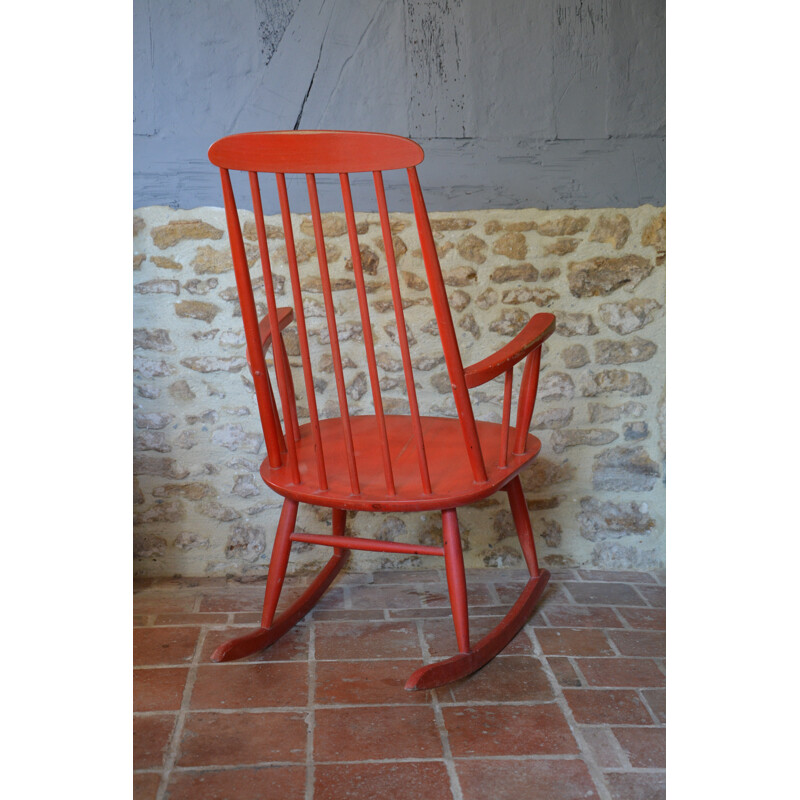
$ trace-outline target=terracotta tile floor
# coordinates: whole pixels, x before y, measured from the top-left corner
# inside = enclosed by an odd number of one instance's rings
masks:
[[[263,800],[333,800],[377,798],[396,800],[589,800],[652,800],[665,797],[665,582],[663,573],[603,572],[576,569],[557,572],[531,620],[500,656],[472,677],[435,691],[408,693],[402,685],[418,665],[456,652],[443,571],[431,570],[342,575],[310,616],[271,648],[242,662],[212,664],[209,656],[219,642],[257,626],[264,585],[218,579],[137,581],[134,598],[134,800]],[[491,569],[468,571],[473,639],[478,640],[509,607],[525,580],[523,571]],[[282,606],[298,593],[305,579],[287,578]]]

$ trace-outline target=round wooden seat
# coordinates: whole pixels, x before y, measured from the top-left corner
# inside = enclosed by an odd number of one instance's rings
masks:
[[[327,488],[321,488],[317,469],[311,425],[301,425],[297,452],[301,483],[293,483],[287,463],[277,468],[270,467],[268,459],[264,460],[260,472],[266,484],[279,494],[312,504],[356,510],[393,511],[436,510],[461,506],[490,496],[513,477],[538,454],[542,444],[539,439],[529,433],[524,454],[518,455],[509,452],[506,467],[499,467],[500,423],[477,421],[476,426],[485,458],[487,482],[474,481],[459,419],[424,416],[420,418],[426,452],[440,463],[447,462],[447,469],[430,474],[432,493],[424,493],[413,430],[408,416],[385,415],[395,493],[388,492],[381,451],[376,436],[376,417],[367,415],[350,417],[359,492],[354,492],[346,471],[329,472]],[[319,420],[325,460],[340,464],[346,461],[346,448],[341,419]]]

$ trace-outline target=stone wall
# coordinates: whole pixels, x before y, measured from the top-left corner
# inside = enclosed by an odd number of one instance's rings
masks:
[[[643,206],[631,209],[474,211],[431,214],[465,365],[481,359],[509,341],[537,310],[554,312],[558,328],[544,347],[542,375],[532,429],[544,442],[539,458],[521,475],[543,564],[648,569],[664,566],[665,398],[664,353],[665,209]],[[180,211],[155,205],[134,211],[134,555],[137,575],[264,574],[282,499],[265,487],[257,472],[265,452],[248,370],[223,211],[215,207]],[[455,410],[438,340],[412,215],[396,214],[393,225],[409,330],[416,343],[415,375],[423,412],[454,416]],[[325,217],[326,243],[340,314],[340,334],[351,411],[372,413],[357,307],[347,291],[353,285],[347,234],[340,214]],[[406,407],[401,368],[393,351],[393,315],[377,215],[358,214],[363,260],[377,311],[373,320],[387,412]],[[504,493],[459,511],[467,567],[523,563]],[[318,381],[334,388],[310,219],[300,214],[294,220],[311,340],[318,353]],[[349,528],[358,535],[403,541],[441,542],[439,514],[348,514]],[[471,392],[477,419],[500,420],[503,382],[499,379]],[[409,567],[428,559],[353,552],[350,569]],[[295,544],[291,566],[296,571],[324,562],[328,549]],[[320,533],[330,526],[330,511],[301,506],[298,528]],[[278,237],[271,249],[277,285],[290,304],[286,253]],[[252,212],[241,212],[255,280],[260,273]],[[287,330],[287,346],[301,387],[296,331]],[[335,391],[322,416],[335,414]],[[279,231],[279,218],[267,217],[267,227]]]

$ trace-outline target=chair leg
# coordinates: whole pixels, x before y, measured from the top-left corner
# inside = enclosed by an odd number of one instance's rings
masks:
[[[457,519],[455,510],[443,511],[444,547],[448,581],[459,649],[459,654],[445,660],[421,667],[410,676],[405,685],[406,690],[432,689],[470,675],[486,664],[510,642],[530,617],[550,578],[549,571],[539,568],[527,507],[518,476],[504,488],[508,491],[514,521],[529,571],[531,576],[516,602],[501,621],[475,645],[469,645],[468,616],[463,561]]]
[[[532,577],[537,577],[540,573],[529,515],[519,477],[518,475],[504,487],[508,494],[511,511],[518,537],[529,572]]]
[[[283,504],[269,566],[265,594],[261,623],[261,628],[271,628],[284,580],[291,547],[290,536],[294,529],[298,510],[298,502],[293,500],[285,499]]]
[[[298,503],[287,499],[284,503],[277,531],[268,574],[261,628],[221,644],[211,656],[212,662],[229,661],[246,657],[269,646],[297,624],[316,604],[348,560],[349,550],[335,548],[331,558],[303,594],[275,619],[275,611],[285,576],[291,543],[290,537],[296,521]],[[344,531],[345,511],[334,510],[334,531]]]
[[[460,653],[466,653],[470,651],[467,595],[465,573],[460,535],[456,509],[447,509],[442,511],[443,534],[446,572],[451,605],[457,642]]]

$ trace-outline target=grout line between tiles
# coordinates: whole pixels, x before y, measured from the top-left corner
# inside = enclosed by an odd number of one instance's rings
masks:
[[[612,747],[619,758],[622,765],[619,769],[628,770],[632,769],[628,755],[615,735],[614,736],[613,726],[610,725],[606,726],[612,741]],[[609,771],[614,768],[610,768],[605,771]]]
[[[295,761],[270,760],[272,761],[238,763],[234,764],[211,764],[184,766],[175,766],[171,774],[220,771],[234,771],[242,769],[264,767],[303,767],[305,762]],[[502,761],[573,761],[583,756],[574,754],[532,754],[490,755],[486,754],[454,757],[454,761],[460,763],[465,762]],[[316,766],[331,766],[373,764],[422,763],[444,763],[443,758],[409,757],[399,757],[395,758],[373,758],[358,760],[343,760],[339,761],[323,760],[314,761]],[[636,771],[641,772],[664,771],[663,768],[610,768],[606,771]],[[160,770],[154,769],[133,770],[134,774],[158,774]]]
[[[556,677],[545,656],[537,639],[534,637],[534,648],[536,656],[539,660],[543,670],[549,681],[555,697],[555,701],[562,712],[572,733],[576,740],[579,750],[578,756],[585,763],[597,790],[601,800],[615,800],[610,794],[603,778],[602,770],[596,761],[592,750],[584,738],[568,704]]]
[[[315,624],[311,622],[309,632],[308,655],[308,697],[306,717],[307,731],[306,760],[306,775],[305,800],[313,800],[314,793],[315,771],[314,754],[315,712],[316,674],[315,643]]]
[[[600,630],[602,630],[608,643],[610,647],[614,653],[614,657],[623,657],[623,655],[619,649],[609,633],[610,629],[604,628]]]
[[[642,689],[637,687],[636,692],[638,698],[650,715],[653,720],[653,725],[660,727],[664,727],[663,723],[659,720],[657,715],[646,700]],[[652,687],[655,688],[664,688],[662,687]]]
[[[439,701],[437,689],[432,689],[430,695],[430,699],[436,725],[440,738],[445,766],[448,776],[453,800],[463,800],[463,795],[458,777],[455,763],[449,743],[449,739]],[[431,663],[430,651],[423,632],[423,623],[420,619],[416,624],[418,636],[423,658],[425,664]]]
[[[615,614],[622,624],[622,629],[628,630],[632,630],[633,628],[630,624],[619,611],[617,606],[611,606],[612,613]]]
[[[201,653],[205,642],[206,630],[201,627],[185,683],[181,703],[165,754],[159,785],[156,796],[156,800],[164,800],[172,769],[176,763],[179,750],[180,741],[185,723],[186,715],[189,709],[190,700],[196,678]]]

